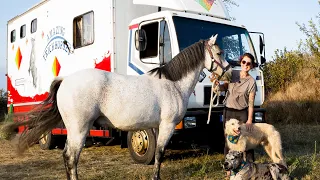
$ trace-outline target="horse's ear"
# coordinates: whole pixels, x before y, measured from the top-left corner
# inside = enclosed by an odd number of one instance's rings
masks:
[[[215,44],[217,39],[218,34],[217,34],[214,36],[210,37],[210,38],[208,42],[209,45],[211,46]]]

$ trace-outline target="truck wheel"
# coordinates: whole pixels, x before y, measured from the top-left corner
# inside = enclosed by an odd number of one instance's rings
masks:
[[[150,164],[154,161],[156,145],[156,139],[155,134],[152,129],[147,130],[131,131],[129,131],[127,137],[127,142],[129,151],[132,158],[136,163],[145,164],[149,165]]]
[[[39,141],[40,148],[44,150],[50,150],[55,148],[55,143],[54,141],[55,139],[51,133],[52,132],[50,132],[41,139]]]

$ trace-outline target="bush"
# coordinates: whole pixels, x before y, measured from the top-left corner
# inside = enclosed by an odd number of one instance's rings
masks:
[[[4,121],[5,118],[5,114],[7,114],[7,96],[3,89],[0,89],[0,122]]]
[[[297,52],[288,52],[285,48],[284,51],[275,50],[275,60],[273,61],[267,62],[263,67],[264,74],[265,80],[265,86],[267,95],[272,92],[276,92],[280,90],[286,89],[292,81],[297,73],[302,69],[304,62],[303,56]]]
[[[299,25],[300,29],[307,37],[306,41],[301,41],[298,50],[292,51],[288,51],[285,49],[282,51],[277,50],[275,53],[274,60],[266,63],[263,68],[265,77],[266,96],[267,96],[264,106],[267,110],[267,121],[271,123],[275,123],[279,122],[284,123],[294,123],[303,124],[307,123],[320,124],[320,52],[320,36],[318,28],[320,25],[320,16],[317,16],[318,27],[312,20],[309,21],[309,25]]]

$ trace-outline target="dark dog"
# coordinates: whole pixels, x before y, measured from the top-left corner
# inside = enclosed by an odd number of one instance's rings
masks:
[[[289,177],[287,168],[283,165],[275,163],[265,164],[252,163],[244,161],[243,158],[243,152],[237,151],[229,151],[229,152],[226,156],[224,165],[224,169],[231,172],[230,180],[264,180],[291,180],[291,178]]]

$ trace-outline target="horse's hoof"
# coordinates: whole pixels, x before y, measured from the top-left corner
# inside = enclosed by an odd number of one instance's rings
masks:
[[[160,177],[156,176],[154,176],[152,180],[160,180]]]

